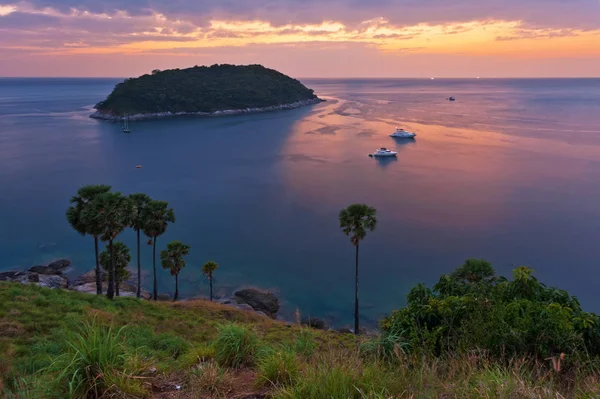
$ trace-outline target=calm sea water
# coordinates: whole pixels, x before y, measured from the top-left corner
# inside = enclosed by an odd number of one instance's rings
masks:
[[[361,245],[361,282],[362,314],[369,323],[402,304],[409,288],[419,282],[434,283],[440,274],[450,272],[469,256],[489,259],[500,273],[508,273],[516,265],[530,265],[544,283],[559,286],[579,296],[586,309],[600,311],[600,302],[595,294],[600,275],[600,80],[308,80],[304,82],[330,101],[308,108],[268,114],[200,119],[192,118],[131,123],[132,134],[123,134],[117,124],[88,119],[92,105],[106,96],[117,81],[109,79],[0,79],[0,270],[29,266],[66,256],[73,260],[72,276],[93,268],[93,241],[72,231],[63,217],[70,197],[83,184],[105,183],[125,193],[142,192],[171,203],[179,219],[158,242],[159,247],[177,238],[193,246],[188,266],[181,274],[184,295],[206,294],[208,288],[200,273],[201,264],[212,259],[220,264],[216,281],[218,293],[228,294],[240,286],[256,286],[276,290],[284,302],[284,314],[299,308],[301,313],[330,318],[340,325],[351,322],[353,309],[353,247],[338,228],[337,215],[342,206],[364,201],[378,208],[379,226]],[[382,162],[366,156],[381,145],[399,151],[398,159]],[[396,141],[388,136],[399,125],[418,134],[416,141]],[[150,288],[151,247],[143,247],[144,284]],[[174,282],[167,272],[160,270],[160,292],[173,292]],[[120,237],[134,248],[134,235],[130,230]],[[444,100],[450,95],[458,98],[454,104]]]

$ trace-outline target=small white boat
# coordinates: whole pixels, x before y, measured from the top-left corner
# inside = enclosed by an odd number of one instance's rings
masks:
[[[390,149],[384,148],[379,148],[381,149],[377,149],[374,153],[370,154],[369,155],[369,156],[374,157],[395,157],[397,156],[397,152],[389,150]]]
[[[412,133],[400,128],[396,128],[395,132],[390,135],[390,137],[401,138],[412,138],[416,137],[416,133]]]
[[[129,127],[129,124],[128,117],[124,117],[126,118],[123,118],[123,126],[122,131],[125,133],[130,133],[131,131]]]

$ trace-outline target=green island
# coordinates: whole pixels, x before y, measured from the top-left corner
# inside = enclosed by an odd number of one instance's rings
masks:
[[[324,101],[316,96],[312,90],[306,87],[299,81],[274,70],[258,65],[241,66],[222,64],[223,65],[199,66],[184,69],[156,70],[136,78],[130,78],[118,84],[105,100],[95,105],[96,112],[90,117],[101,119],[117,120],[126,117],[132,120],[157,118],[181,115],[229,115],[233,114],[295,108]]]
[[[303,318],[299,309],[293,321],[274,320],[277,308],[258,313],[255,297],[242,309],[213,301],[213,275],[220,272],[218,262],[208,260],[199,272],[186,270],[186,256],[194,249],[179,240],[164,244],[158,239],[177,218],[167,202],[155,200],[142,193],[124,195],[104,185],[83,186],[70,200],[65,216],[68,223],[88,240],[96,255],[96,268],[90,273],[93,294],[43,286],[64,279],[60,270],[69,264],[64,260],[30,268],[28,272],[0,272],[0,305],[0,392],[7,398],[171,398],[381,399],[400,398],[597,398],[600,394],[600,317],[583,310],[577,298],[560,289],[547,286],[537,280],[531,267],[518,266],[510,278],[498,276],[490,263],[482,259],[467,259],[461,266],[440,277],[432,288],[420,283],[397,302],[406,304],[380,321],[378,330],[359,329],[358,283],[355,287],[354,331],[327,329],[322,321]],[[368,238],[376,234],[377,210],[365,204],[352,204],[339,212],[339,227],[357,253],[352,269],[359,273],[359,245],[368,245]],[[159,301],[155,274],[151,301],[143,298],[140,279],[140,235],[149,237],[153,253],[153,271],[159,262],[174,278],[175,294],[171,301]],[[178,274],[201,272],[210,283],[210,295],[203,299],[178,299]],[[134,270],[127,269],[132,258],[126,245],[115,240],[128,227],[137,232],[137,282],[130,288],[131,296],[123,297],[125,281]],[[105,244],[104,252],[99,253],[99,241]]]

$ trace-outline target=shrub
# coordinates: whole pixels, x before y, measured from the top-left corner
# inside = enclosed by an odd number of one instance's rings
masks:
[[[246,327],[232,323],[220,326],[219,330],[219,334],[214,344],[215,350],[215,357],[219,364],[228,367],[238,367],[242,365],[248,365],[253,363],[258,347],[258,339],[255,333]]]
[[[544,286],[533,275],[533,270],[526,267],[519,267],[513,271],[513,281],[497,276],[487,261],[470,259],[454,273],[442,276],[432,290],[420,284],[409,293],[406,307],[393,313],[382,321],[381,326],[384,332],[383,339],[393,341],[398,334],[405,336],[406,348],[438,356],[446,352],[468,353],[474,350],[481,350],[490,355],[506,359],[516,356],[534,357],[540,360],[565,352],[575,357],[584,357],[600,355],[600,319],[596,315],[584,312],[576,298],[561,290]]]
[[[259,364],[259,381],[261,384],[286,386],[294,384],[297,379],[299,371],[299,364],[297,360],[295,352],[283,348],[279,350],[274,351],[260,359]]]

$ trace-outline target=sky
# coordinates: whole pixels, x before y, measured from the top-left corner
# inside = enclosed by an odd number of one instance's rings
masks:
[[[122,77],[138,76],[153,70],[225,63],[236,64],[261,64],[298,78],[328,77],[600,77],[600,0],[250,0],[36,0],[24,1],[0,0],[0,76],[18,77],[23,76]]]

